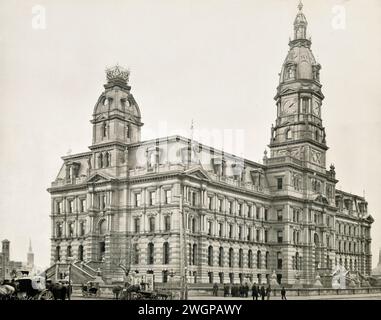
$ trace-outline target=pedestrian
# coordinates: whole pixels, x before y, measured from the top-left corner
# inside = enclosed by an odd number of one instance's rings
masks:
[[[253,300],[258,300],[258,288],[255,282],[252,287],[252,294]]]
[[[241,284],[239,287],[239,295],[240,297],[244,297],[244,286]]]
[[[267,288],[266,287],[266,292],[267,300],[270,300],[271,288],[269,284]]]
[[[218,296],[218,284],[216,283],[214,283],[213,288],[213,296]]]
[[[249,292],[249,286],[247,282],[245,285],[245,296],[247,299]]]
[[[281,299],[283,300],[287,300],[286,295],[286,291],[284,287],[285,286],[282,286],[281,293]]]
[[[262,300],[264,300],[266,295],[266,292],[264,286],[262,285],[260,289],[260,292]]]

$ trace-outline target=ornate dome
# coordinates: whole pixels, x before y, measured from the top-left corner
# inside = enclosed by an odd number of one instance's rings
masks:
[[[294,39],[289,43],[290,49],[281,70],[280,79],[280,83],[297,80],[313,80],[319,82],[319,74],[321,67],[316,61],[314,56],[310,48],[311,46],[311,40],[306,38],[307,24],[308,26],[307,20],[302,11],[303,6],[301,2],[298,6],[299,10],[295,19],[294,26]]]
[[[291,47],[290,51],[289,51],[281,70],[280,79],[280,84],[287,81],[302,80],[314,80],[318,82],[320,81],[319,76],[319,72],[321,68],[320,64],[317,63],[313,54],[311,50],[308,46],[304,46],[300,45]]]

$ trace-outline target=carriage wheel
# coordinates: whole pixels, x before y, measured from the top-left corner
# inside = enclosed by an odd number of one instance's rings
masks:
[[[38,299],[39,300],[54,300],[54,298],[53,293],[49,290],[45,290],[39,294]]]

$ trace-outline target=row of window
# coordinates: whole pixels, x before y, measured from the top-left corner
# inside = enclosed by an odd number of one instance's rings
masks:
[[[86,199],[84,198],[81,198],[77,199],[57,200],[54,203],[54,213],[56,214],[60,214],[65,212],[68,213],[72,213],[77,212],[82,213],[86,211]]]
[[[159,203],[159,202],[156,196],[157,196],[157,192],[155,191],[150,191],[148,194],[148,204],[149,206],[153,206]],[[164,190],[164,204],[170,204],[172,200],[172,191],[170,190]],[[142,204],[142,198],[141,193],[134,193],[134,206],[136,207],[140,207]]]
[[[77,254],[77,260],[82,261],[83,261],[84,257],[84,249],[83,245],[79,245],[78,247]],[[61,247],[59,246],[57,246],[55,252],[55,261],[61,261]],[[68,258],[73,257],[72,247],[70,244],[66,249],[66,257]]]
[[[67,223],[67,228],[66,237],[67,237],[71,238],[76,237],[75,230],[75,221],[71,221]],[[56,230],[55,234],[56,238],[61,238],[64,236],[64,232],[63,228],[64,224],[63,222],[57,222],[56,225]],[[78,232],[78,236],[84,236],[86,232],[86,222],[84,221],[80,221],[79,224]]]
[[[158,231],[156,227],[156,218],[152,216],[148,218],[148,232],[153,232]],[[166,232],[171,230],[171,217],[167,215],[163,217],[164,225],[164,231],[166,231]],[[141,231],[141,219],[139,218],[134,218],[134,232],[136,233],[140,233]]]

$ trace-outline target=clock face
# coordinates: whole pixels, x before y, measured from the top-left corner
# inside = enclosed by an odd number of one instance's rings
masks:
[[[316,116],[320,116],[320,105],[316,100],[313,104],[313,110],[312,110],[314,115]]]
[[[292,114],[296,113],[297,109],[297,107],[296,100],[292,99],[288,100],[284,100],[286,101],[283,103],[282,113],[285,114]]]

